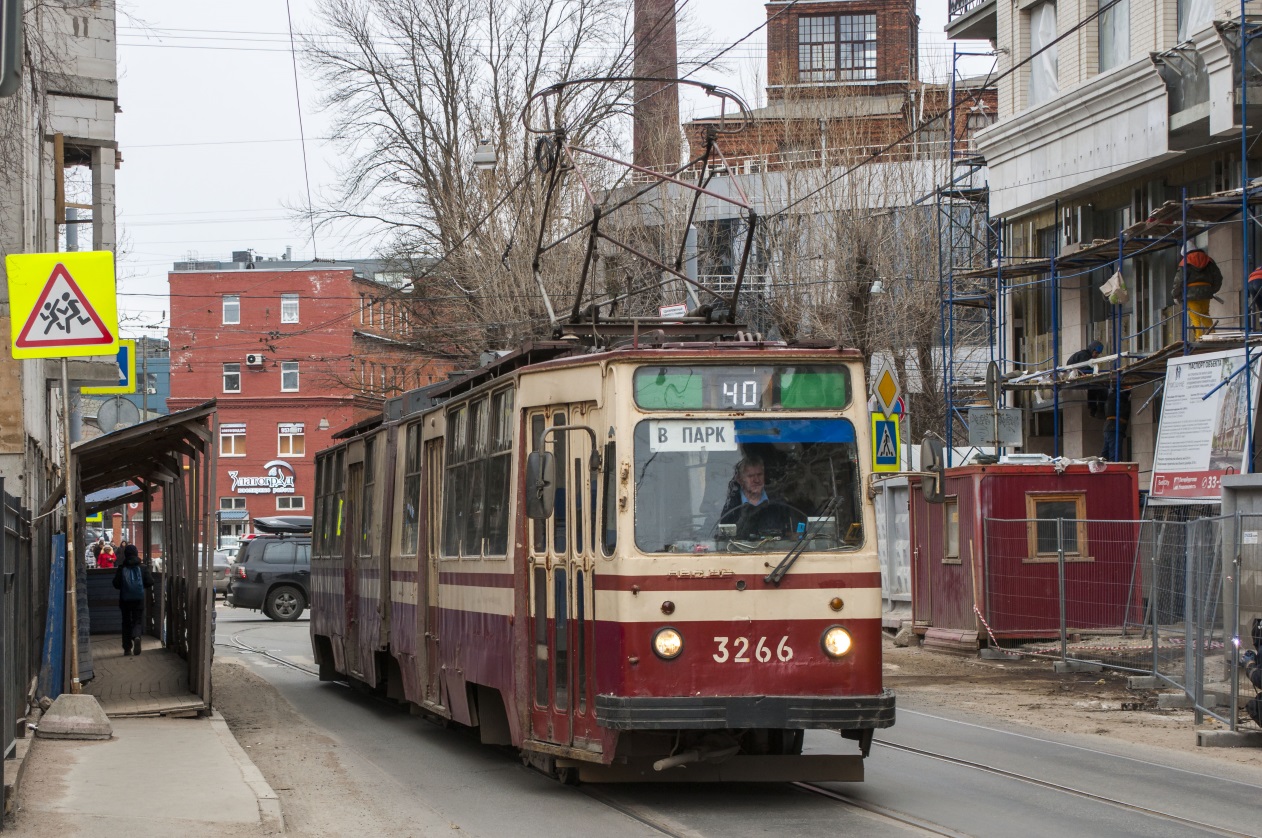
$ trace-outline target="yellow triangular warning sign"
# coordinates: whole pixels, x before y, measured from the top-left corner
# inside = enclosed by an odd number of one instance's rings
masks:
[[[109,345],[114,344],[115,339],[63,263],[58,263],[52,271],[15,342],[15,346],[20,349]]]

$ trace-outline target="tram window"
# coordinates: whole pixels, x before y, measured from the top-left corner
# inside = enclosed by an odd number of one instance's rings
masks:
[[[343,534],[342,520],[345,483],[345,449],[341,449],[336,452],[333,463],[333,479],[334,493],[331,499],[331,535],[334,554],[340,554],[342,550],[341,538]]]
[[[565,553],[567,545],[567,469],[562,465],[556,469],[556,482],[553,549],[557,554]],[[567,463],[567,441],[565,432],[551,434],[556,463],[561,464]],[[555,413],[553,420],[554,427],[568,424],[566,411]]]
[[[568,607],[566,573],[562,568],[554,568],[555,626],[555,698],[554,702],[556,710],[566,710],[569,706],[569,667],[568,644]]]
[[[576,664],[577,673],[576,686],[577,693],[576,698],[577,708],[581,714],[586,711],[586,670],[585,635],[586,631],[585,584],[585,573],[581,570],[577,570],[575,577]]]
[[[405,475],[401,508],[403,529],[402,538],[402,555],[416,555],[418,550],[419,532],[419,510],[421,479],[421,423],[417,422],[407,427],[406,434],[404,471]]]
[[[532,545],[534,553],[544,553],[547,548],[547,521],[531,520],[530,525],[532,529]],[[543,450],[542,437],[546,429],[546,421],[543,415],[537,414],[531,417],[531,451]]]
[[[458,557],[467,513],[467,500],[462,470],[465,452],[468,419],[466,407],[462,406],[448,414],[447,431],[447,449],[444,497],[443,556]]]
[[[606,444],[603,461],[604,467],[603,510],[602,529],[602,548],[605,556],[611,556],[615,550],[617,539],[616,523],[617,519],[617,472],[616,449],[615,443],[611,441]]]
[[[480,556],[482,552],[481,538],[485,511],[485,493],[487,438],[487,398],[482,398],[469,405],[468,440],[465,449],[466,462],[460,467],[460,479],[464,484],[465,502],[469,508],[465,518],[462,539],[459,551],[461,556]]]
[[[548,680],[549,676],[547,630],[547,591],[546,568],[536,566],[533,574],[534,596],[534,631],[536,648],[535,661],[535,703],[539,706],[546,706],[548,702]]]
[[[490,447],[486,478],[485,527],[486,555],[506,556],[508,545],[509,515],[509,500],[511,489],[511,457],[513,433],[513,391],[509,389],[494,394],[491,403],[490,429],[491,433]]]
[[[575,535],[574,542],[575,553],[582,553],[584,546],[583,495],[583,463],[581,458],[576,458],[574,462],[574,489],[573,493],[575,502],[573,529]]]
[[[370,555],[371,545],[371,534],[373,530],[373,496],[375,480],[375,462],[376,438],[368,438],[365,444],[365,454],[362,491],[360,501],[361,510],[360,515],[359,555],[364,556]]]
[[[323,556],[323,534],[322,530],[323,514],[323,494],[325,484],[324,471],[325,459],[317,458],[315,462],[315,497],[313,507],[313,525],[312,532],[315,555]]]

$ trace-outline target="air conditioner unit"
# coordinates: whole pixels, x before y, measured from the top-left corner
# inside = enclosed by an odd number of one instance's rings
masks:
[[[252,367],[258,367],[264,365],[264,356],[258,353],[246,354],[246,365]]]

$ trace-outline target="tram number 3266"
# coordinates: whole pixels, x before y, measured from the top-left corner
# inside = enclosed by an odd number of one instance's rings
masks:
[[[781,638],[773,650],[766,637],[759,637],[751,652],[752,639],[744,637],[731,638],[724,636],[717,636],[713,638],[717,646],[717,650],[712,656],[717,663],[744,663],[755,662],[766,663],[771,661],[773,656],[781,662],[788,662],[793,658],[794,652],[788,644],[788,635]]]

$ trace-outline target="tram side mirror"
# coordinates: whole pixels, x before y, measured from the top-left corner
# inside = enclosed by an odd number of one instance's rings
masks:
[[[533,451],[528,456],[526,467],[526,516],[534,520],[544,520],[551,517],[554,511],[555,493],[555,457],[550,451]]]

